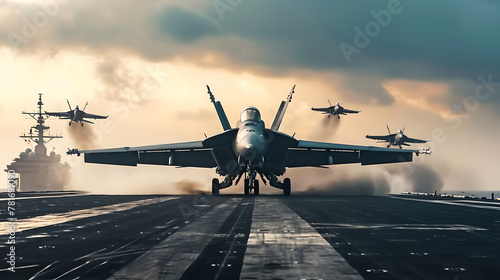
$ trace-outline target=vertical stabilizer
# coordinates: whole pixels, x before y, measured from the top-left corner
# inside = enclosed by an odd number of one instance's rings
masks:
[[[271,130],[276,131],[278,131],[284,116],[289,103],[291,102],[292,97],[296,85],[294,85],[291,90],[291,91],[288,96],[286,101],[282,101],[276,115],[272,125],[271,128]]]
[[[210,96],[211,102],[213,103],[217,113],[222,126],[224,131],[232,129],[231,128],[231,127],[228,120],[220,101],[215,101],[215,98],[212,93],[208,85],[207,84],[208,93]]]

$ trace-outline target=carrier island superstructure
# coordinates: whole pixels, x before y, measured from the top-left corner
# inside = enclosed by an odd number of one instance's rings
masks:
[[[17,174],[18,191],[59,191],[64,190],[64,186],[68,182],[70,175],[70,166],[66,163],[61,163],[61,155],[57,154],[52,150],[48,155],[46,144],[52,140],[58,138],[62,138],[62,135],[51,135],[49,131],[50,127],[45,124],[46,119],[50,117],[42,111],[43,102],[41,93],[39,93],[38,104],[37,102],[38,110],[35,112],[21,112],[25,115],[28,115],[36,121],[36,125],[31,127],[29,132],[19,136],[27,142],[36,144],[33,151],[30,147],[19,154],[19,157],[15,158],[11,164],[7,165],[5,172],[13,171]]]

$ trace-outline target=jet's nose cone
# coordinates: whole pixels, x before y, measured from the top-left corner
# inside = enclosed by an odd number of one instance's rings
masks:
[[[243,156],[245,158],[249,160],[254,160],[257,155],[257,150],[253,143],[241,143],[238,148],[239,154]]]

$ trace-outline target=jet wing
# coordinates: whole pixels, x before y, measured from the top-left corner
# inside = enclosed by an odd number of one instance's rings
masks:
[[[347,109],[343,109],[342,112],[342,113],[346,113],[350,114],[359,113],[360,111],[351,110]]]
[[[299,140],[296,147],[290,147],[284,163],[286,167],[296,167],[313,166],[317,167],[325,165],[345,164],[354,163],[361,163],[361,165],[366,165],[392,163],[407,162],[411,162],[413,158],[413,153],[419,154],[419,150],[401,149],[393,149],[368,146],[349,145],[341,144],[306,141]]]
[[[391,142],[391,138],[392,139],[397,135],[395,134],[389,134],[391,135],[375,136],[366,135],[366,138],[371,139],[378,140],[382,140],[387,142]]]
[[[324,112],[328,112],[329,108],[316,108],[312,107],[311,110],[316,111]]]
[[[68,112],[49,112],[45,111],[45,115],[46,114],[50,116],[54,116],[62,118],[68,118],[70,117]]]
[[[399,149],[393,149],[368,146],[349,145],[298,140],[292,137],[282,133],[266,129],[264,132],[266,139],[269,139],[269,151],[265,158],[264,164],[262,168],[281,175],[285,167],[318,167],[328,165],[355,163],[360,163],[364,165],[405,162],[412,162],[413,153],[419,153],[419,150]]]
[[[406,137],[408,138],[404,139],[404,142],[413,143],[425,143],[429,142],[429,140],[425,140],[410,138]]]
[[[95,115],[95,114],[84,113],[83,118],[101,119],[106,119],[108,116]]]
[[[237,129],[233,129],[200,141],[186,142],[145,146],[90,150],[79,150],[75,149],[68,151],[68,154],[84,154],[84,161],[88,163],[92,163],[116,165],[135,166],[139,164],[166,165],[184,167],[192,167],[211,168],[221,166],[230,168],[235,160],[234,153],[231,148],[231,144],[237,133]]]

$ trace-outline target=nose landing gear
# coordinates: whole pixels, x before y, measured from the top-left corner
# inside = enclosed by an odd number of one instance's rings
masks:
[[[260,190],[259,187],[259,181],[255,179],[254,181],[253,179],[253,184],[250,184],[250,179],[246,178],[248,179],[244,179],[244,193],[245,195],[249,195],[253,189],[254,195],[259,195]]]

